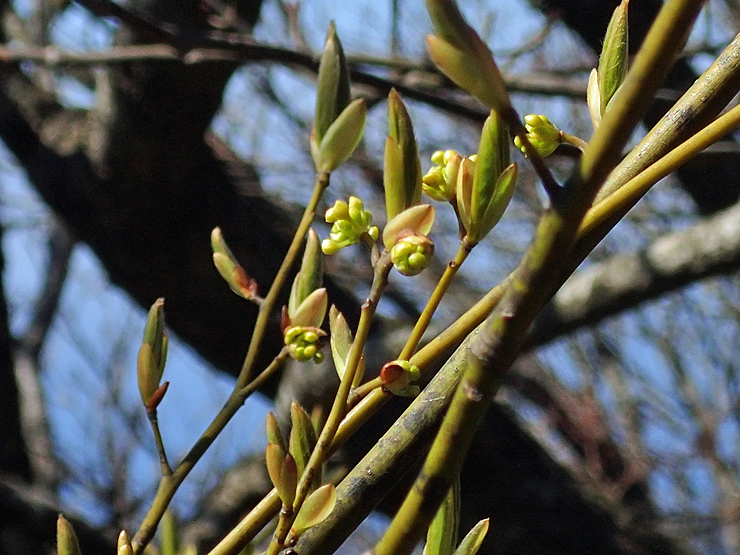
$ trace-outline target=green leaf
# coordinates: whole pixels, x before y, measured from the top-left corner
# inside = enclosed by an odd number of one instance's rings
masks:
[[[353,340],[351,331],[344,317],[334,305],[332,305],[329,312],[330,342],[332,356],[336,370],[341,381],[345,371],[346,363]]]
[[[133,549],[130,542],[128,535],[125,530],[122,530],[118,536],[117,545],[117,555],[133,555]]]
[[[302,476],[317,440],[316,433],[310,418],[303,408],[294,400],[291,404],[291,420],[292,424],[289,443],[289,450],[295,460],[297,469],[297,475]],[[318,472],[314,479],[316,488],[321,484],[321,477]]]
[[[455,550],[454,555],[475,555],[478,551],[487,533],[489,526],[489,519],[485,519],[480,521],[473,527],[460,544],[456,551]]]
[[[348,105],[331,125],[322,139],[319,148],[319,171],[331,172],[345,162],[355,150],[361,139],[364,130],[367,108],[364,100],[358,99]]]
[[[391,157],[384,164],[384,183],[386,198],[387,215],[388,221],[402,211],[420,202],[422,187],[422,175],[417,145],[411,120],[404,104],[396,91],[392,89],[388,98],[389,122],[389,139],[386,143],[386,155]]]
[[[302,260],[301,268],[294,280],[291,289],[288,306],[288,312],[291,317],[295,313],[302,302],[312,293],[321,287],[323,278],[323,262],[320,241],[315,230],[310,228],[307,237],[307,241]]]
[[[333,484],[326,484],[318,489],[308,496],[300,509],[291,529],[291,534],[297,537],[305,530],[322,522],[330,515],[333,510],[336,503],[336,490]]]
[[[405,210],[394,217],[385,227],[383,233],[383,240],[385,248],[390,251],[395,244],[400,233],[405,230],[410,230],[422,235],[428,235],[431,230],[434,220],[435,212],[433,206],[428,204],[419,204]]]
[[[444,499],[431,524],[428,531],[425,545],[423,555],[452,555],[457,544],[457,539],[459,524],[460,504],[459,478],[455,482]]]

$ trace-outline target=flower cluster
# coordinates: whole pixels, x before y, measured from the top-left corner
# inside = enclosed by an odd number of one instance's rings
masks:
[[[527,137],[530,143],[541,157],[547,157],[555,151],[562,141],[562,133],[555,125],[551,123],[545,115],[530,114],[525,117],[525,125],[527,132]],[[526,153],[518,136],[514,140],[517,147]]]
[[[370,212],[364,209],[363,203],[359,198],[351,196],[348,203],[338,199],[332,208],[327,211],[325,217],[326,221],[333,224],[330,233],[330,237],[322,242],[321,248],[325,254],[330,255],[347,246],[360,242],[362,235],[366,234],[373,240],[377,240],[379,232],[377,227],[372,225],[372,216]]]
[[[284,333],[284,343],[288,348],[292,357],[296,360],[303,362],[313,359],[317,363],[323,361],[324,355],[320,350],[322,348],[321,339],[327,334],[319,328],[299,326],[293,326],[286,329]]]

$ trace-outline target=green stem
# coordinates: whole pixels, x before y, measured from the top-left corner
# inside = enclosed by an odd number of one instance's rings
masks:
[[[401,353],[398,358],[400,360],[408,360],[414,353],[433,316],[456,273],[471,251],[473,246],[465,241],[461,241],[458,251],[453,260],[449,262],[445,270],[417,321]]]
[[[570,144],[578,148],[581,152],[585,151],[585,150],[588,145],[588,143],[582,139],[574,135],[560,131],[561,142],[565,143]]]
[[[156,408],[152,408],[151,410],[147,410],[147,416],[152,427],[160,463],[161,476],[166,477],[172,475],[172,470],[168,462],[168,461],[159,426],[158,425],[158,417]]]
[[[158,524],[179,487],[198,461],[231,419],[243,405],[246,399],[283,365],[289,356],[287,348],[284,349],[275,357],[269,366],[245,387],[233,390],[225,404],[182,461],[172,473],[162,477],[157,491],[148,512],[131,542],[135,554],[141,553],[154,535]]]
[[[315,212],[324,190],[329,186],[330,172],[320,172],[317,177],[312,195],[305,209],[301,220],[295,233],[291,244],[264,300],[259,306],[259,311],[246,356],[237,381],[236,388],[243,388],[248,384],[266,331],[268,321],[300,250],[307,232],[315,216]]]

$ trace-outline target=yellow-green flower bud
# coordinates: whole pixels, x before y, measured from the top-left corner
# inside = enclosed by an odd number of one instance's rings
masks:
[[[81,555],[79,544],[72,526],[62,515],[59,515],[57,522],[57,551],[58,555]]]
[[[562,141],[561,131],[553,124],[549,120],[545,115],[530,114],[525,117],[525,125],[529,141],[541,157],[546,157],[553,153]],[[524,152],[525,151],[519,137],[515,137],[514,141],[517,147]]]
[[[418,367],[405,360],[395,360],[384,365],[380,373],[383,388],[399,396],[416,396],[419,392],[419,387],[411,383],[419,379],[420,371]]]
[[[418,274],[428,267],[431,261],[434,250],[434,245],[432,240],[428,236],[412,232],[408,233],[410,234],[400,237],[391,250],[391,260],[398,271],[402,274],[408,276],[413,276]]]
[[[351,196],[348,203],[340,200],[336,201],[333,207],[327,210],[325,217],[327,223],[333,223],[329,239],[323,241],[321,247],[323,252],[328,255],[333,254],[342,248],[360,242],[363,234],[367,234],[372,240],[377,240],[379,233],[378,228],[372,225],[372,214],[364,209],[363,203],[359,198]]]
[[[605,35],[602,51],[599,59],[598,72],[597,76],[600,101],[600,113],[603,115],[609,103],[624,80],[627,72],[628,64],[628,6],[629,0],[622,0],[613,13]]]
[[[319,352],[322,347],[321,338],[327,334],[318,328],[298,326],[293,326],[286,329],[284,333],[284,344],[287,346],[291,356],[298,361],[307,361],[312,359],[317,363],[323,361],[323,353]]]
[[[432,199],[442,202],[455,202],[457,175],[462,158],[460,154],[453,150],[446,151],[437,151],[432,155],[431,159],[435,166],[431,168],[423,178],[423,191]]]
[[[140,395],[145,406],[150,409],[149,404],[158,389],[164,369],[167,355],[168,338],[164,326],[164,298],[159,298],[152,306],[149,312],[145,328],[143,340],[137,359],[137,378]]]

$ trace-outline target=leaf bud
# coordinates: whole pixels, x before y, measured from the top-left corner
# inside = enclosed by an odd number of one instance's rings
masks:
[[[629,0],[622,0],[613,13],[607,28],[599,61],[597,78],[600,101],[600,114],[603,115],[610,102],[623,82],[627,73],[628,63],[628,8]]]
[[[245,270],[239,264],[226,243],[219,227],[215,227],[211,234],[211,244],[213,252],[213,261],[219,273],[224,279],[230,287],[234,293],[248,300],[259,301],[257,284],[256,280],[248,276]]]
[[[144,333],[143,341],[137,357],[137,379],[140,395],[144,404],[149,410],[150,406],[150,402],[159,388],[162,375],[164,370],[167,354],[168,338],[164,326],[164,298],[159,298],[152,306],[149,311]],[[158,400],[161,400],[161,395]]]
[[[404,210],[420,202],[422,186],[422,179],[421,168],[416,141],[411,120],[404,104],[396,91],[392,89],[388,98],[389,122],[389,132],[386,144],[384,163],[384,183],[387,217],[388,221]]]

